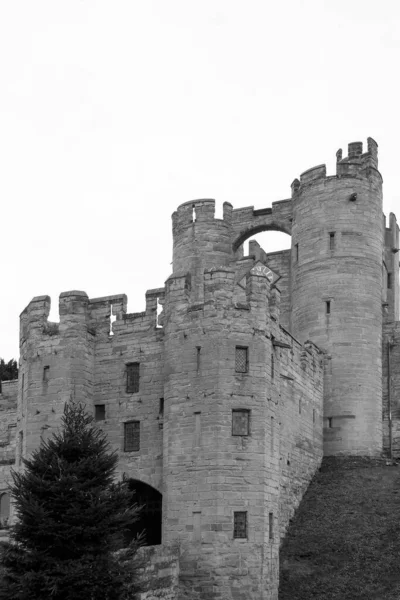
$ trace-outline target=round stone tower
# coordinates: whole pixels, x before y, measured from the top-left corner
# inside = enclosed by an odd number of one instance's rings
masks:
[[[316,166],[302,174],[293,184],[292,275],[292,332],[303,342],[309,339],[327,351],[324,402],[324,451],[325,455],[342,454],[375,455],[382,450],[382,392],[381,369],[382,305],[381,295],[382,285],[383,220],[382,205],[382,179],[378,170],[377,143],[368,137],[368,151],[363,153],[362,142],[349,143],[347,158],[342,158],[342,150],[337,151],[337,176],[327,177],[325,165]]]
[[[172,216],[173,224],[173,274],[190,273],[191,277],[192,301],[202,302],[204,298],[204,270],[217,266],[227,265],[232,258],[231,226],[232,222],[232,205],[225,202],[223,208],[223,219],[215,219],[215,200],[211,199],[189,201],[179,206]]]

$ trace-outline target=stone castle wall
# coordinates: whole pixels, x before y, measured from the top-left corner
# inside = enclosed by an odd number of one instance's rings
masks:
[[[382,178],[377,169],[377,144],[369,137],[367,153],[362,154],[362,144],[349,144],[349,156],[343,159],[339,151],[336,177],[326,177],[325,165],[311,169],[302,175],[293,197],[292,333],[301,340],[310,339],[329,352],[324,404],[325,431],[325,454],[378,454],[382,447],[381,408],[377,399],[382,397],[382,377],[380,356],[376,348],[380,348],[382,333]]]
[[[26,456],[59,426],[64,404],[71,398],[83,400],[96,417],[119,457],[117,476],[145,483],[162,494],[162,547],[156,551],[156,561],[168,561],[178,547],[179,561],[179,593],[166,586],[163,593],[189,600],[208,598],[277,600],[279,545],[309,483],[324,454],[379,454],[382,448],[382,413],[384,447],[400,453],[400,412],[396,411],[400,396],[400,334],[398,330],[398,261],[399,229],[393,214],[386,229],[382,210],[381,177],[377,169],[377,144],[369,137],[367,153],[358,142],[349,145],[348,158],[337,152],[337,176],[327,177],[324,164],[309,170],[292,183],[292,198],[258,211],[250,207],[235,209],[225,202],[222,219],[215,219],[215,202],[209,199],[192,201],[179,206],[172,219],[174,244],[173,272],[162,288],[146,291],[146,307],[142,313],[128,314],[125,294],[91,299],[84,292],[72,291],[60,295],[60,323],[49,323],[50,297],[35,297],[21,315],[21,357],[18,383],[4,385],[0,405],[0,429],[11,432],[3,451],[13,454],[19,469],[21,456]],[[273,229],[292,235],[292,249],[267,254],[256,241],[249,242],[249,256],[243,256],[243,242],[256,233]],[[126,427],[134,422],[137,447],[126,447]],[[8,485],[10,464],[0,465],[0,489]],[[245,536],[237,536],[237,514],[245,515]],[[134,391],[127,386],[133,364],[137,379]],[[237,356],[246,357],[244,371],[237,368]],[[12,391],[18,385],[18,406]]]

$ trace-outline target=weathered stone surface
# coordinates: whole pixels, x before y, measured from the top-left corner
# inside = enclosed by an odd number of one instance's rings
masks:
[[[252,206],[234,210],[230,203],[224,203],[223,219],[214,219],[215,202],[208,199],[192,201],[179,206],[173,217],[174,270],[163,287],[146,291],[146,311],[127,315],[125,294],[92,299],[78,290],[60,295],[60,324],[48,322],[50,297],[35,297],[21,315],[21,350],[18,402],[16,407],[15,383],[3,385],[0,407],[0,434],[8,444],[1,447],[0,490],[8,488],[10,466],[6,462],[16,456],[16,465],[58,427],[64,404],[71,397],[82,399],[93,412],[99,404],[105,406],[105,419],[99,422],[119,456],[118,475],[144,482],[162,494],[162,546],[144,549],[150,561],[145,576],[157,586],[146,590],[143,600],[152,598],[277,600],[279,545],[290,520],[322,458],[323,446],[326,454],[379,455],[382,449],[382,354],[383,346],[383,445],[400,454],[400,341],[398,277],[399,228],[393,214],[385,229],[376,143],[370,137],[366,154],[359,142],[350,144],[348,158],[337,152],[337,176],[327,177],[324,164],[311,168],[292,182],[292,199],[273,203],[271,208],[256,210]],[[253,240],[248,256],[244,257],[242,243],[254,234],[272,228],[292,235],[292,249],[268,254]],[[124,440],[124,423],[139,421],[140,443],[128,452]],[[242,538],[234,535],[235,513],[246,513],[247,530]],[[139,363],[139,387],[128,385],[128,364]]]

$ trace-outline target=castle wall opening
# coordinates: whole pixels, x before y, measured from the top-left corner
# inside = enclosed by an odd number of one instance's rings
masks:
[[[139,520],[133,523],[125,537],[125,543],[127,544],[139,534],[143,532],[144,536],[144,546],[151,546],[161,544],[162,528],[162,494],[152,487],[141,481],[133,479],[129,479],[128,483],[128,487],[130,491],[134,492],[133,501],[137,505],[142,507]]]

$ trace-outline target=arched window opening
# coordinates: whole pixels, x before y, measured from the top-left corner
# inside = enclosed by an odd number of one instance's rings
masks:
[[[125,543],[127,544],[139,534],[144,531],[145,546],[161,545],[162,520],[162,494],[150,486],[138,480],[129,479],[128,484],[129,490],[133,492],[133,502],[142,507],[139,520],[130,527],[125,537]]]
[[[0,497],[0,524],[1,528],[5,528],[7,527],[9,523],[10,511],[10,495],[7,493],[3,493]]]

